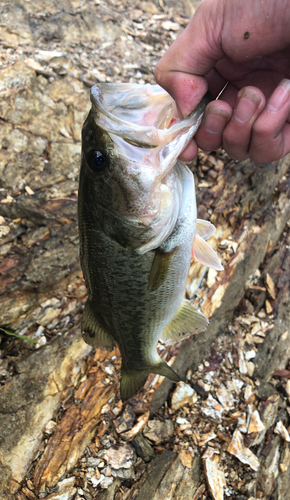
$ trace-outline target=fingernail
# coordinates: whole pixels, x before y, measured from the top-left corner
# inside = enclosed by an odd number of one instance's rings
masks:
[[[205,113],[205,117],[203,125],[206,131],[212,134],[221,134],[229,118],[229,114],[224,110],[216,106],[208,106]]]
[[[286,79],[283,79],[273,93],[270,98],[267,104],[267,109],[271,112],[276,112],[282,108],[283,106],[287,101],[290,95],[290,80]]]
[[[235,110],[234,109],[233,117],[237,122],[243,124],[248,122],[252,117],[256,111],[261,101],[261,96],[257,93],[251,89],[246,88],[241,90],[238,94],[239,101]]]

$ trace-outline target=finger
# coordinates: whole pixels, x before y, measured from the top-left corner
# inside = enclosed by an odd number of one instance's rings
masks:
[[[207,83],[205,78],[200,77],[182,73],[175,72],[171,79],[171,83],[170,92],[169,92],[169,88],[165,88],[165,85],[161,85],[170,93],[175,100],[181,119],[186,117],[192,112],[195,107],[200,101],[205,94],[207,90]]]
[[[252,159],[258,163],[268,163],[281,158],[290,152],[290,122],[290,94],[290,80],[283,79],[269,99],[264,110],[257,119],[253,125],[252,136],[249,152]]]
[[[232,114],[232,107],[235,103],[238,90],[234,85],[229,83],[221,94],[222,100],[217,100],[212,102],[207,106],[204,119],[193,140],[182,153],[180,156],[181,161],[190,162],[197,156],[198,152],[197,146],[205,151],[210,151],[218,149],[222,146],[222,134],[225,127]],[[213,96],[218,95],[225,86],[227,82],[223,79],[215,69],[212,69],[206,77],[206,79],[210,90]]]
[[[187,116],[192,110],[207,90],[207,84],[204,77],[215,65],[217,60],[225,56],[221,47],[219,34],[222,27],[223,17],[222,9],[217,7],[216,2],[208,2],[201,3],[187,27],[170,47],[156,66],[155,77],[157,83],[170,93],[180,107],[183,117]]]
[[[218,149],[222,146],[222,133],[231,115],[231,107],[226,103],[222,101],[212,101],[207,107],[205,111],[205,116],[201,125],[193,140],[182,153],[180,156],[181,161],[190,162],[198,155],[198,150],[197,146],[205,151],[210,151]]]
[[[258,88],[252,87],[244,87],[238,92],[236,101],[231,119],[226,126],[223,135],[223,146],[229,156],[235,160],[243,160],[249,157],[249,150],[251,138],[252,125],[264,108],[265,104],[265,98],[262,92]]]
[[[229,104],[225,102],[221,101],[212,101],[207,107],[205,112],[205,116],[201,125],[195,137],[198,146],[205,151],[209,151],[219,149],[222,145],[222,135],[225,128],[232,114],[232,110]]]
[[[194,160],[194,158],[196,158],[198,154],[198,148],[196,143],[193,139],[189,144],[184,150],[179,157],[180,160],[185,162],[188,163]]]

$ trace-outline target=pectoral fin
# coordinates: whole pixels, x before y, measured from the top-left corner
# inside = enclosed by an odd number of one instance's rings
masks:
[[[172,257],[179,247],[175,247],[174,249],[169,252],[163,252],[159,249],[156,250],[149,277],[148,287],[150,291],[154,291],[158,289],[162,284],[166,278],[169,268]]]
[[[114,346],[114,338],[107,332],[104,329],[100,324],[94,312],[93,308],[89,299],[88,299],[85,305],[82,317],[81,328],[83,333],[83,337],[86,343],[94,347],[104,348],[110,350],[112,350]]]
[[[220,271],[224,269],[216,253],[210,245],[197,233],[195,233],[192,249],[192,255],[195,259],[201,263],[206,266],[214,269]]]
[[[213,236],[216,230],[215,226],[210,222],[205,220],[199,219],[197,219],[196,226],[196,231],[200,237],[201,236],[204,240],[206,240],[212,236]]]
[[[191,305],[188,301],[184,300],[181,305],[179,310],[171,322],[164,330],[162,334],[162,338],[167,344],[171,344],[182,340],[193,334],[198,333],[203,330],[208,326],[208,319],[199,311]]]

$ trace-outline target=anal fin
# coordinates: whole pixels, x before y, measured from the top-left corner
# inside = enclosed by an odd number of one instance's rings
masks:
[[[199,311],[191,305],[188,301],[184,300],[181,305],[177,313],[169,325],[164,329],[162,334],[162,338],[167,344],[171,344],[182,340],[207,328],[209,322],[207,318]]]
[[[100,324],[96,316],[91,303],[89,299],[88,299],[85,305],[82,317],[81,327],[83,334],[83,338],[85,342],[94,347],[104,348],[112,351],[115,342],[113,336],[104,330],[104,329]]]

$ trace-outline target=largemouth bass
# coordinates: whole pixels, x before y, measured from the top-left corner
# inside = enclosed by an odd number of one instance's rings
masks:
[[[210,222],[197,220],[194,178],[189,168],[176,160],[189,142],[200,124],[205,106],[210,99],[206,96],[187,118],[180,122],[173,99],[159,85],[117,84],[99,84],[91,88],[92,108],[84,124],[82,132],[82,159],[79,189],[79,220],[81,264],[88,293],[88,297],[82,317],[82,329],[85,341],[91,345],[111,349],[116,342],[122,355],[121,382],[121,396],[123,401],[128,399],[141,389],[150,373],[163,375],[174,381],[180,381],[179,377],[157,354],[157,343],[160,338],[169,343],[176,342],[205,329],[208,323],[207,318],[184,299],[186,284],[192,255],[205,265],[221,270],[222,266],[215,252],[204,240],[212,235],[216,229]]]

